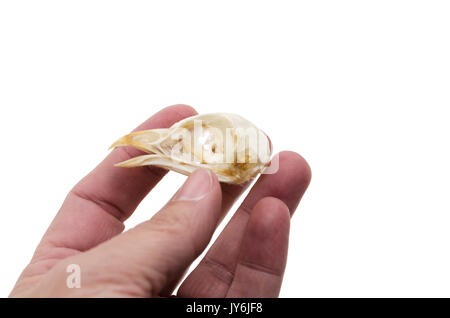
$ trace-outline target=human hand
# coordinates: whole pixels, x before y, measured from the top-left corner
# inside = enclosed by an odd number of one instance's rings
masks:
[[[147,166],[130,169],[114,167],[116,163],[141,154],[140,150],[125,147],[116,149],[70,191],[58,213],[39,244],[29,264],[23,271],[11,293],[10,297],[159,297],[170,296],[191,263],[203,252],[218,224],[247,185],[220,184],[214,174],[206,170],[196,170],[167,204],[149,220],[123,233],[125,220],[131,215],[140,202],[167,172],[160,168]],[[183,281],[176,296],[187,297],[278,297],[286,262],[290,219],[310,181],[311,173],[308,165],[302,157],[292,152],[280,152],[279,157],[279,170],[274,174],[262,175],[200,263]],[[136,130],[168,127],[181,119],[197,114],[193,108],[183,105],[176,105],[164,109],[139,126]],[[71,288],[67,285],[68,269],[72,263],[80,267],[80,288]]]

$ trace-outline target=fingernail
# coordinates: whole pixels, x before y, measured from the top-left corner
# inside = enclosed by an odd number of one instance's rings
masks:
[[[187,180],[181,188],[175,195],[171,201],[178,201],[182,200],[195,201],[201,200],[203,198],[211,191],[212,184],[212,180],[211,171],[204,169],[199,169],[194,172]]]

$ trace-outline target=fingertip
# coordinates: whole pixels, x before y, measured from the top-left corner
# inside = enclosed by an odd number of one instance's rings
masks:
[[[173,112],[178,114],[180,118],[184,118],[196,115],[199,113],[191,106],[186,104],[176,104],[174,105],[168,106],[161,111],[168,111]]]
[[[288,206],[284,202],[277,198],[273,197],[265,197],[256,204],[251,214],[249,225],[249,231],[260,240],[264,240],[268,238],[272,238],[280,233],[288,234],[290,225],[290,214]]]
[[[159,111],[136,128],[132,131],[137,131],[149,129],[162,128],[167,128],[171,126],[175,123],[181,120],[198,114],[192,106],[182,104],[178,104],[165,107]]]
[[[211,182],[216,186],[220,186],[217,175],[211,170],[209,169],[207,169],[209,173],[211,178]]]
[[[309,164],[304,157],[297,153],[293,151],[283,151],[279,153],[280,160],[283,164],[284,168],[289,171],[295,171],[296,177],[297,180],[305,185],[305,189],[308,186],[311,180],[312,174],[311,168]]]
[[[201,169],[197,169],[189,175],[185,182],[180,189],[179,189],[171,200],[171,202],[178,201],[198,201],[202,200],[207,197],[211,196],[211,192],[217,192],[218,184],[217,179],[214,175],[213,172],[207,169],[203,169],[199,168]]]
[[[245,204],[253,207],[261,197],[273,196],[284,202],[290,210],[291,214],[294,212],[304,193],[308,187],[311,179],[311,170],[309,165],[304,158],[295,152],[291,151],[283,151],[276,155],[272,161],[278,165],[277,169],[274,173],[262,175],[253,188],[258,190],[259,195],[249,200]]]

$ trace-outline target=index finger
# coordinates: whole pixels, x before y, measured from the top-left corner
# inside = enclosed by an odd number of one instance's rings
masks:
[[[124,227],[123,221],[131,215],[141,201],[153,187],[157,184],[167,171],[160,168],[147,166],[130,169],[115,167],[114,164],[142,154],[140,150],[129,147],[121,147],[114,150],[91,172],[85,177],[70,191],[57,215],[44,236],[35,254],[35,258],[45,257],[57,248],[67,251],[84,251],[122,232]],[[184,118],[195,115],[196,111],[192,107],[185,105],[177,105],[164,108],[134,130],[139,130],[169,127],[176,122]]]

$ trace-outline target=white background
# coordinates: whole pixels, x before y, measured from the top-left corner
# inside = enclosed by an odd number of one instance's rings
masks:
[[[133,1],[4,1],[0,2],[0,138],[1,142],[0,187],[1,219],[0,242],[0,296],[7,296],[19,274],[70,188],[108,153],[107,148],[115,140],[164,106],[179,103],[191,104],[201,113],[221,111],[235,112],[249,119],[270,135],[276,151],[288,149],[299,152],[309,161],[313,171],[313,180],[292,222],[289,260],[281,293],[283,297],[346,296],[450,296],[450,167],[449,139],[450,135],[450,5],[447,1]],[[132,226],[148,218],[163,205],[186,177],[171,172],[128,221],[126,226]]]

